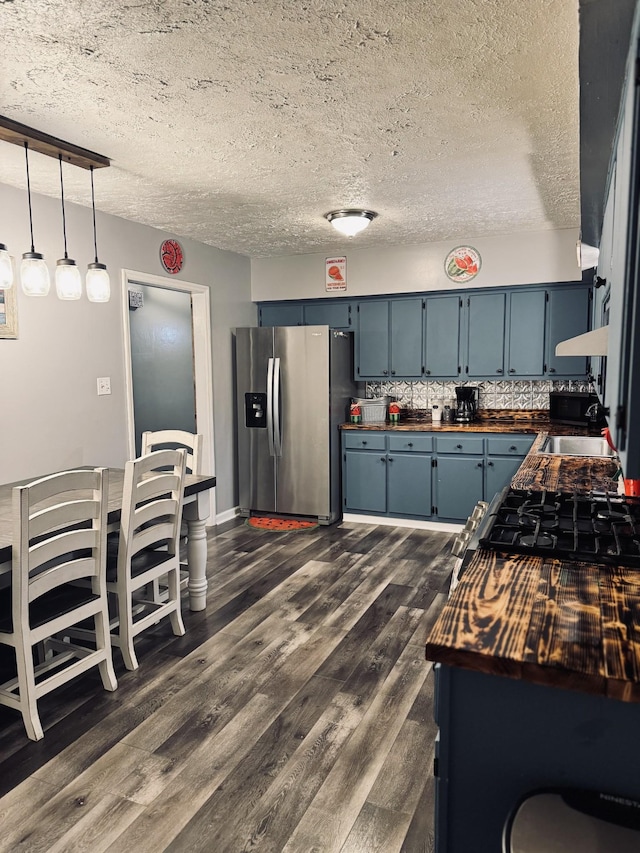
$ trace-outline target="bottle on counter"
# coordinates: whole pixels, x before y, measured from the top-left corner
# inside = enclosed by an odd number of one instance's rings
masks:
[[[350,422],[353,424],[358,424],[362,423],[362,415],[361,408],[359,403],[351,403],[350,408]]]

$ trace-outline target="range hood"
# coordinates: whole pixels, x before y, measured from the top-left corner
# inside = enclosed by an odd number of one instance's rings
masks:
[[[556,356],[608,356],[608,326],[604,326],[599,328],[563,341],[557,344],[555,351]]]

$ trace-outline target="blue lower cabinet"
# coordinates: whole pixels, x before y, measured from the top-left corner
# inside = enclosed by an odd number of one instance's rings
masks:
[[[432,495],[431,481],[432,477],[432,461],[431,456],[415,454],[389,454],[387,464],[387,512],[393,515],[427,517],[431,517]]]
[[[524,457],[502,457],[492,456],[487,459],[485,471],[485,500],[490,501],[496,493],[502,490],[511,480],[520,466]]]
[[[387,463],[385,454],[374,451],[346,450],[343,456],[344,464],[344,479],[343,483],[344,507],[346,511],[359,511],[385,514],[387,510],[386,491]]]
[[[466,520],[471,513],[478,501],[483,499],[484,493],[484,458],[477,456],[447,456],[439,455],[437,459],[437,480],[435,502],[439,519],[448,520]]]

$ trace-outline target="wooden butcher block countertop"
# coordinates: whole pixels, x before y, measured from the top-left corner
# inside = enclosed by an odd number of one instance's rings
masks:
[[[426,640],[426,658],[454,666],[611,697],[624,701],[640,702],[640,569],[537,557],[479,548]],[[606,459],[551,456],[538,452],[546,435],[541,432],[512,482],[514,488],[548,489],[564,491],[617,490],[614,461]]]

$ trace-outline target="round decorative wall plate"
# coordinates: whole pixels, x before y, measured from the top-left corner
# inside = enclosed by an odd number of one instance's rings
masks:
[[[481,267],[481,258],[479,252],[471,247],[465,246],[461,246],[452,250],[447,256],[445,260],[444,266],[446,274],[450,280],[457,282],[465,282],[474,278],[478,273]]]
[[[184,254],[181,246],[176,240],[168,239],[163,242],[160,249],[160,255],[163,268],[171,274],[176,274],[181,271],[184,261]]]

